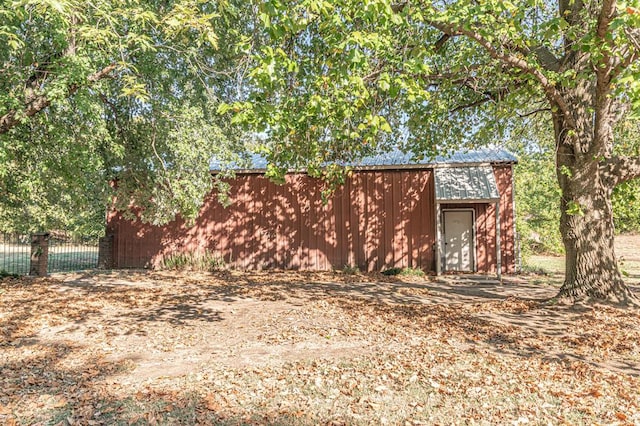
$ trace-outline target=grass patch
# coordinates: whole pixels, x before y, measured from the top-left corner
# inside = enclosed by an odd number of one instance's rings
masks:
[[[226,268],[226,264],[223,257],[208,250],[203,251],[181,252],[172,253],[165,256],[162,261],[161,269],[170,270],[183,271],[188,270],[192,271],[211,272],[218,271]]]
[[[425,272],[419,268],[408,267],[404,268],[394,267],[395,268],[390,268],[383,271],[382,270],[382,274],[388,276],[398,276],[417,277],[421,277],[425,276]]]
[[[98,251],[97,247],[78,247],[76,248],[64,247],[54,248],[49,250],[48,269],[48,273],[61,272],[77,271],[96,268],[98,261]]]
[[[550,256],[530,256],[522,266],[522,271],[525,275],[529,274],[539,276],[545,280],[554,279],[564,276],[565,270],[564,257]],[[640,261],[633,259],[628,260],[621,256],[618,261],[619,269],[626,283],[628,284],[640,285]],[[532,278],[532,282],[538,282],[539,278]]]
[[[522,273],[525,274],[541,275],[548,276],[552,274],[552,272],[544,267],[539,265],[535,265],[525,264],[522,267]]]
[[[353,265],[347,264],[348,265],[344,265],[341,272],[347,275],[358,275],[362,273],[357,265]]]
[[[47,269],[49,273],[75,271],[97,268],[98,258],[98,248],[89,246],[79,246],[50,246],[48,252],[49,256]],[[0,270],[10,274],[21,275],[28,275],[30,267],[30,247],[25,245],[23,246],[16,246],[0,245]]]
[[[30,265],[30,245],[6,244],[0,244],[0,270],[10,274],[24,275],[28,274]]]
[[[523,265],[523,272],[541,275],[547,275],[564,274],[565,268],[565,257],[533,255],[528,257]]]

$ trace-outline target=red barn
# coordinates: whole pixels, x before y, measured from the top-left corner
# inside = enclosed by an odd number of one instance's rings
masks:
[[[412,161],[410,156],[398,152],[367,158],[361,161],[342,186],[324,204],[321,198],[322,182],[303,173],[289,173],[281,186],[263,177],[265,162],[256,157],[250,170],[237,170],[237,178],[229,180],[231,205],[225,208],[217,200],[216,194],[209,195],[194,225],[187,225],[181,218],[162,227],[126,220],[116,211],[108,215],[107,234],[111,239],[111,264],[116,268],[160,266],[166,257],[180,253],[208,253],[220,257],[229,266],[240,269],[288,269],[327,270],[355,266],[364,271],[411,267],[435,272],[460,271],[488,273],[515,272],[517,259],[514,215],[513,167],[517,158],[503,150],[484,150],[460,153],[433,161]]]

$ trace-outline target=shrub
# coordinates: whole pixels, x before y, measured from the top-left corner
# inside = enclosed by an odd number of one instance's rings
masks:
[[[410,276],[423,277],[425,274],[423,270],[419,268],[415,267],[406,267],[408,268],[404,268],[400,271],[400,275],[405,276]]]
[[[403,269],[398,267],[394,267],[392,268],[387,269],[383,271],[382,270],[382,274],[388,276],[395,276],[400,274],[402,270]]]
[[[0,278],[9,278],[7,277],[14,278],[19,278],[20,276],[19,274],[11,273],[3,269],[1,270],[0,271]]]
[[[531,265],[524,263],[521,268],[521,273],[525,274],[542,275],[547,276],[551,275],[550,271],[543,267],[538,265]]]

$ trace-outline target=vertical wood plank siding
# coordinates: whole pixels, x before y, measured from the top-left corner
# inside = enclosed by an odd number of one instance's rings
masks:
[[[513,186],[513,178],[511,165],[508,166],[494,167],[494,173],[499,191],[500,195],[500,229],[501,235],[502,271],[508,273],[515,273],[516,260],[515,225],[514,221]],[[493,264],[493,270],[495,270],[495,261]],[[492,226],[495,228],[495,219]],[[495,242],[495,233],[493,238]]]
[[[284,185],[277,185],[258,174],[241,174],[229,181],[232,204],[225,209],[212,194],[207,200],[194,224],[190,226],[180,219],[161,227],[125,220],[119,213],[113,212],[108,216],[107,232],[114,235],[113,258],[116,267],[154,267],[161,264],[164,257],[176,253],[201,252],[208,251],[224,258],[225,264],[242,269],[267,269],[271,268],[325,270],[353,265],[368,272],[393,267],[417,267],[429,271],[435,270],[434,255],[435,234],[434,181],[432,170],[399,170],[355,171],[324,205],[321,200],[322,182],[303,174],[288,174]],[[511,166],[493,168],[501,196],[501,219],[503,263],[505,272],[514,272],[513,214],[511,196]],[[491,204],[472,205],[476,211],[477,257],[479,272],[494,272],[495,263],[495,209]],[[449,207],[462,207],[458,203]]]
[[[180,219],[161,227],[126,220],[118,213],[111,213],[108,222],[108,232],[114,235],[114,258],[116,267],[153,267],[161,264],[164,256],[179,252],[211,252],[222,256],[227,264],[243,269],[263,269],[272,268],[326,270],[353,264],[366,271],[380,270],[386,267],[418,267],[433,270],[434,218],[433,174],[431,170],[402,170],[398,171],[364,171],[353,173],[324,206],[321,198],[322,182],[303,174],[287,174],[285,185],[276,185],[259,174],[243,174],[230,181],[232,205],[224,209],[213,194],[207,199],[194,225],[190,226]]]

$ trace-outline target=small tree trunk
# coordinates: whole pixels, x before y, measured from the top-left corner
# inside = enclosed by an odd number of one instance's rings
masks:
[[[557,296],[560,302],[570,302],[600,300],[620,304],[638,304],[636,299],[624,282],[618,268],[614,245],[614,229],[611,196],[612,190],[600,176],[598,161],[594,159],[585,159],[579,164],[572,164],[573,167],[567,167],[566,157],[565,164],[559,167],[558,175],[562,193],[560,229],[566,252],[566,272],[564,282]]]

